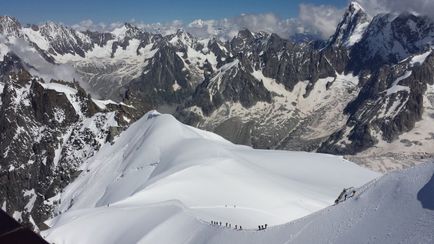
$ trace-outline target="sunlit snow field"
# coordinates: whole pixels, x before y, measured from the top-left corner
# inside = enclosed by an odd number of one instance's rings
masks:
[[[50,240],[64,240],[82,242],[88,232],[93,243],[117,243],[111,232],[113,228],[121,232],[134,232],[127,235],[134,242],[144,237],[151,238],[150,232],[160,237],[164,237],[163,233],[156,234],[157,229],[170,227],[180,232],[189,223],[196,225],[209,225],[211,221],[222,222],[222,226],[230,223],[232,228],[241,226],[245,230],[256,230],[258,226],[266,224],[270,227],[283,224],[310,214],[332,204],[344,187],[360,186],[380,175],[336,156],[299,152],[256,150],[246,146],[235,145],[212,133],[196,129],[182,124],[170,115],[161,115],[153,111],[135,123],[112,144],[107,144],[92,158],[87,161],[82,167],[83,172],[73,183],[66,188],[60,197],[61,203],[56,212],[63,213],[47,223],[53,227],[44,233]],[[105,227],[97,228],[102,222]]]

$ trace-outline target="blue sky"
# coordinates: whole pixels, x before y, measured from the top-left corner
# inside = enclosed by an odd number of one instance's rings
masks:
[[[306,1],[298,0],[193,0],[138,0],[134,1],[128,0],[73,0],[68,0],[64,1],[56,0],[14,0],[1,2],[0,14],[15,16],[23,23],[34,23],[36,24],[50,20],[67,24],[74,24],[86,19],[91,19],[96,22],[124,22],[132,20],[141,21],[148,23],[162,22],[166,22],[177,19],[187,22],[197,18],[208,19],[218,19],[228,17],[236,16],[242,13],[267,13],[271,12],[283,17],[294,17],[298,15],[298,7],[300,3],[317,5],[324,4],[331,5],[341,8],[347,4],[347,0],[310,0]]]

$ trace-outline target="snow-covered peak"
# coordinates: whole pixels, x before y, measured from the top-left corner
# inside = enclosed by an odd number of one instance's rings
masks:
[[[9,35],[18,37],[19,36],[20,36],[21,25],[16,18],[15,18],[8,16],[0,16],[0,34],[4,35],[9,36]]]
[[[114,29],[111,33],[113,36],[114,34],[115,39],[120,40],[124,40],[125,38],[136,39],[140,39],[145,35],[145,31],[130,23],[125,23],[125,24],[119,27]]]
[[[128,209],[133,209],[139,218],[122,223],[128,229],[137,224],[137,219],[145,222],[157,220],[150,225],[159,227],[164,221],[160,217],[167,216],[166,220],[178,222],[178,227],[189,225],[187,219],[171,216],[173,212],[158,211],[151,214],[154,207],[163,206],[178,208],[181,215],[188,214],[193,221],[209,226],[210,221],[221,221],[223,226],[227,223],[242,225],[244,229],[256,229],[258,224],[276,225],[304,216],[332,204],[343,187],[359,186],[379,175],[335,156],[297,152],[255,150],[248,147],[235,145],[214,134],[181,124],[173,116],[153,112],[147,114],[128,129],[111,145],[107,144],[91,159],[82,166],[83,172],[76,181],[66,188],[61,197],[60,216],[48,223],[53,226],[46,234],[51,241],[58,238],[65,240],[73,236],[85,236],[73,234],[81,228],[98,228],[102,219],[109,219],[121,209],[126,211],[119,218],[129,218]],[[138,230],[137,239],[125,243],[136,242],[140,238],[149,238],[153,235],[147,232],[147,228],[133,228]],[[95,243],[111,241],[100,235],[93,235],[90,240]],[[174,243],[159,239],[152,243]],[[98,217],[89,217],[99,211]],[[162,239],[166,235],[159,235]]]
[[[177,46],[193,46],[194,42],[196,41],[194,37],[183,29],[178,29],[176,33],[172,35],[170,35],[169,42],[174,45]]]
[[[126,26],[127,25],[121,25],[123,26],[114,29],[111,33],[112,34],[118,39],[123,39],[125,36],[128,29]]]
[[[349,6],[349,10],[352,12],[356,12],[361,11],[366,12],[364,8],[357,2],[356,1],[352,1]]]
[[[398,63],[412,55],[428,51],[434,45],[434,21],[428,17],[418,16],[407,12],[399,14],[383,14],[375,16],[365,31],[363,38],[359,41],[358,45],[353,47],[354,53],[353,59],[362,61],[363,65],[370,66],[374,59],[375,65],[387,63]],[[358,64],[359,68],[362,65]]]
[[[196,19],[194,20],[190,23],[187,25],[190,27],[202,28],[202,27],[206,26],[206,22],[205,24],[204,20],[200,19]]]
[[[240,30],[237,35],[236,38],[247,39],[255,38],[254,37],[254,35],[249,29],[245,28],[247,29]]]
[[[64,42],[72,42],[77,43],[78,41],[81,45],[91,41],[84,34],[62,24],[56,23],[51,21],[44,24],[39,27],[39,30],[42,36],[51,41],[55,41],[56,40]]]
[[[50,21],[49,21],[39,27],[39,31],[43,37],[50,41],[51,42],[55,40],[69,40],[73,38],[72,35],[72,30],[68,29],[69,28],[63,25]]]
[[[351,47],[356,43],[360,41],[365,31],[369,24],[370,20],[365,10],[361,7],[359,3],[352,1],[343,16],[336,30],[335,34],[331,37],[329,41],[329,45]]]
[[[152,111],[135,123],[117,139],[113,145],[105,145],[98,154],[83,165],[83,173],[75,182],[65,189],[59,210],[63,212],[80,211],[85,208],[105,207],[109,204],[115,208],[147,206],[175,200],[183,204],[195,218],[208,221],[215,219],[241,224],[247,228],[256,228],[256,222],[263,222],[272,225],[281,224],[331,205],[343,187],[360,186],[379,175],[338,157],[311,153],[255,150],[249,147],[235,145],[215,134],[184,125],[170,115],[162,114]],[[225,205],[237,207],[225,209]],[[253,220],[248,215],[254,216]]]
[[[57,35],[61,33],[66,31],[69,28],[61,24],[53,22],[54,21],[48,21],[40,26],[40,30],[44,32],[48,35]]]

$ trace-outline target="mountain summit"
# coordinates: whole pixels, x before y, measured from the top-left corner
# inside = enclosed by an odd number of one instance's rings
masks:
[[[366,12],[360,4],[356,2],[351,2],[338,25],[335,34],[331,37],[329,41],[329,45],[340,46],[344,46],[348,48],[352,47],[355,44],[361,39],[366,29],[370,22],[370,18]]]

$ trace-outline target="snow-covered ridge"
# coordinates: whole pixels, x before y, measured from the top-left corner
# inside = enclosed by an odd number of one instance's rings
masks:
[[[248,230],[237,230],[216,225],[211,225],[194,217],[181,202],[173,200],[160,203],[129,207],[117,205],[70,212],[63,215],[56,221],[56,227],[44,232],[43,235],[50,241],[62,243],[167,243],[210,244],[227,243],[250,244],[271,243],[275,244],[294,243],[315,243],[319,242],[334,243],[365,243],[366,241],[376,243],[431,243],[434,239],[432,228],[434,221],[434,202],[432,198],[434,191],[434,164],[430,162],[406,170],[390,173],[363,186],[355,189],[354,195],[342,202],[290,223],[274,227],[269,227],[266,231]]]
[[[123,223],[127,229],[141,221],[147,219],[158,226],[166,219],[174,229],[182,230],[172,224],[177,223],[181,226],[197,223],[201,225],[215,221],[240,225],[245,229],[256,229],[258,224],[279,225],[307,215],[332,204],[343,187],[360,186],[379,175],[335,156],[297,152],[253,150],[249,147],[235,145],[214,134],[181,124],[171,116],[151,112],[135,123],[117,139],[113,145],[107,144],[101,148],[100,152],[86,162],[82,167],[83,173],[70,185],[66,188],[61,196],[61,204],[58,209],[62,214],[48,223],[53,227],[46,234],[49,240],[82,241],[78,239],[86,235],[75,235],[74,232],[82,227],[89,230],[100,221],[116,218],[126,218],[134,213],[134,220]],[[147,231],[158,231],[159,227],[153,228],[143,227],[134,234],[128,234],[128,240],[135,242],[143,238],[157,237]],[[93,243],[109,241],[105,235],[95,235],[92,239]],[[79,220],[69,222],[79,216]],[[164,238],[164,234],[157,238]]]

